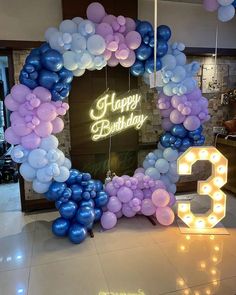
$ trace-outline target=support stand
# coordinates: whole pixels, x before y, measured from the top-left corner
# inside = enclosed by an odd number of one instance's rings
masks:
[[[153,216],[146,216],[146,217],[154,227],[155,226],[157,225],[155,219],[154,220]]]
[[[91,238],[94,238],[94,235],[93,230],[88,230],[88,232]]]

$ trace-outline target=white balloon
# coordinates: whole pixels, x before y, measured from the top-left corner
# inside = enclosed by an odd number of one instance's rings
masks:
[[[28,159],[29,164],[32,166],[32,167],[37,169],[42,168],[48,164],[48,159],[46,158],[47,152],[44,150],[40,148],[32,150],[29,154]]]
[[[48,175],[54,177],[54,176],[58,176],[60,173],[60,169],[57,163],[52,163],[45,167],[45,170]]]
[[[47,158],[49,161],[50,162],[57,162],[59,159],[60,155],[57,151],[56,149],[50,149],[47,153]]]
[[[71,20],[78,25],[83,21],[83,18],[79,17],[75,17]]]
[[[54,27],[49,27],[46,31],[44,36],[45,36],[46,41],[50,42],[49,41],[50,39],[54,34],[58,33],[58,29]]]
[[[227,6],[233,3],[235,1],[233,0],[217,0],[220,5],[223,6]]]
[[[226,22],[232,19],[235,15],[235,9],[233,5],[230,5],[226,6],[221,6],[218,10],[218,19],[223,22]]]
[[[85,69],[78,69],[80,68],[77,69],[73,71],[73,75],[77,77],[81,76],[85,73]]]
[[[59,26],[59,30],[64,33],[70,33],[72,34],[77,32],[77,24],[71,20],[63,20]]]
[[[65,159],[63,165],[64,166],[69,169],[71,169],[72,165],[71,161],[69,161],[71,160],[65,157]]]
[[[57,149],[57,151],[59,154],[59,159],[57,160],[57,164],[60,166],[62,166],[65,160],[65,156],[63,152],[61,150]]]
[[[62,38],[62,33],[58,31],[59,32],[56,32],[52,35],[50,36],[49,40],[49,44],[51,48],[56,50],[60,52],[60,53],[64,53],[65,51],[63,47],[64,44]]]
[[[52,149],[57,149],[58,145],[59,145],[59,141],[58,140],[54,135],[50,135],[50,136],[43,138],[41,140],[40,148],[45,149],[43,150],[48,151]]]
[[[48,191],[49,187],[50,186],[52,182],[43,183],[39,181],[36,178],[33,182],[32,186],[34,191],[38,193],[46,193]]]
[[[76,62],[76,53],[72,51],[67,51],[63,54],[64,66],[64,67],[68,69],[69,70],[73,71],[77,69],[78,67],[77,63]]]
[[[86,37],[87,36],[93,35],[95,32],[95,26],[91,21],[87,20],[84,20],[80,22],[78,26],[78,32],[82,35]]]
[[[97,34],[93,34],[95,35],[90,36],[87,41],[87,48],[90,53],[94,55],[100,55],[105,51],[106,47],[106,43],[103,37]]]
[[[71,50],[76,52],[78,51],[79,53],[81,50],[85,50],[86,48],[86,39],[85,37],[78,33],[75,33],[72,35]]]
[[[20,165],[20,167],[19,171],[23,178],[27,181],[33,181],[36,177],[36,170],[33,168],[32,168],[28,162],[24,162],[24,163]]]
[[[52,180],[52,176],[51,176],[46,173],[47,169],[46,171],[47,168],[45,166],[44,168],[38,169],[36,174],[37,178],[38,181],[44,183],[50,182]]]
[[[54,180],[58,182],[64,182],[68,179],[70,174],[69,169],[63,166],[61,166],[60,169],[60,173],[59,175],[54,177]]]

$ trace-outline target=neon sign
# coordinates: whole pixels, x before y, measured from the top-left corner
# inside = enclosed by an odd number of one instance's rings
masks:
[[[178,204],[178,215],[181,219],[187,225],[191,228],[198,229],[208,229],[212,228],[225,217],[226,211],[226,194],[220,189],[227,181],[228,164],[228,160],[214,147],[191,147],[179,157],[177,161],[177,167],[179,175],[191,175],[192,169],[192,165],[198,161],[207,160],[212,163],[212,171],[211,175],[207,180],[203,181],[198,181],[198,186],[197,190],[199,195],[208,195],[212,199],[212,203],[211,208],[206,214],[193,214],[191,211],[190,202],[182,202]]]
[[[112,91],[108,91],[101,95],[95,102],[89,112],[90,118],[94,121],[91,126],[90,130],[92,135],[92,140],[95,141],[101,140],[119,133],[130,128],[135,128],[137,131],[141,128],[148,117],[141,113],[139,108],[141,103],[141,94],[136,90],[132,90],[134,91],[127,92],[121,95],[117,96],[116,92]]]

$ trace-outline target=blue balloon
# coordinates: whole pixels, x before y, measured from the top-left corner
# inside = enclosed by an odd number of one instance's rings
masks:
[[[59,81],[59,77],[57,73],[46,70],[41,70],[39,74],[39,78],[38,80],[40,85],[50,90],[53,88],[54,84],[58,82]]]
[[[76,202],[76,203],[82,200],[82,196],[83,190],[81,186],[77,184],[74,184],[70,186],[71,191],[72,189],[72,194],[71,196],[72,200]]]
[[[145,35],[142,39],[143,43],[150,46],[150,36],[149,35]],[[152,38],[152,37],[151,36],[151,38]]]
[[[187,133],[187,131],[183,125],[184,124],[176,124],[178,125],[174,125],[171,130],[172,135],[182,138],[186,137]]]
[[[186,151],[191,145],[191,142],[189,138],[184,138],[182,141],[182,145],[181,145],[179,150],[182,152]]]
[[[82,193],[82,198],[85,200],[89,200],[91,198],[90,193],[91,192],[85,191]]]
[[[107,193],[104,191],[99,191],[101,192],[97,192],[96,198],[94,199],[95,203],[95,205],[97,208],[101,208],[105,206],[108,202],[109,199]]]
[[[173,144],[175,143],[176,139],[176,137],[172,135],[169,140],[170,143]]]
[[[40,71],[42,67],[40,59],[40,56],[35,54],[32,51],[27,57],[25,61],[25,64],[29,64],[33,66],[34,66],[35,70],[39,71],[39,69]]]
[[[57,236],[62,237],[67,235],[70,225],[70,222],[67,220],[63,218],[60,217],[55,220],[54,221],[52,225],[52,232]]]
[[[76,223],[74,223],[70,228],[68,234],[68,238],[69,236],[70,241],[76,244],[78,244],[85,240],[86,236],[87,236],[87,232],[86,228]]]
[[[51,50],[48,50],[41,55],[41,60],[43,67],[47,69],[48,70],[56,72],[62,69],[63,65],[63,58],[61,54],[57,51],[53,49],[49,49]]]
[[[68,219],[72,219],[76,213],[78,207],[76,203],[72,201],[69,201],[65,203],[62,203],[59,209],[59,212],[63,218]]]
[[[66,182],[69,186],[70,185],[77,183],[77,177],[79,176],[80,172],[78,170],[74,169],[70,169],[70,175]]]
[[[65,183],[61,182],[58,182],[54,181],[50,186],[48,191],[45,193],[45,197],[49,200],[51,201],[55,201],[62,197],[63,193],[67,187]]]
[[[152,23],[150,23],[147,21],[142,21],[140,22],[139,22],[136,28],[136,31],[139,32],[142,37],[143,37],[147,34],[149,33],[153,33],[153,28],[151,24]]]
[[[88,181],[92,179],[90,178],[92,178],[90,173],[82,173],[82,180],[84,181]]]
[[[44,53],[45,53],[49,50],[51,50],[51,48],[49,44],[45,42],[45,43],[42,44],[39,48],[39,53],[43,54]]]
[[[157,38],[163,40],[167,42],[171,37],[171,30],[168,26],[164,25],[161,25],[157,27]]]
[[[155,58],[151,57],[145,62],[145,71],[150,74],[154,72],[154,59]],[[162,66],[161,60],[158,58],[157,57],[156,66],[157,71],[161,70]]]
[[[177,149],[179,149],[182,144],[182,139],[178,138],[177,138],[175,142],[173,147]]]
[[[100,220],[103,213],[102,209],[98,208],[94,208],[95,216],[94,222],[96,222]]]
[[[168,45],[166,41],[162,40],[158,40],[157,47],[157,56],[161,58],[162,57],[167,54],[168,50]]]
[[[72,194],[72,190],[71,189],[67,187],[64,191],[62,195],[63,197],[69,199],[70,198]]]
[[[60,78],[60,82],[63,83],[71,83],[73,79],[73,75],[72,71],[70,71],[67,69],[63,67],[57,74],[58,74]]]
[[[93,208],[95,207],[95,205],[94,201],[90,199],[91,200],[84,200],[80,202],[80,207],[84,207],[85,206]]]
[[[134,64],[131,66],[130,71],[132,75],[136,77],[141,76],[144,74],[145,70],[145,68],[143,62],[142,62],[138,60],[136,60]]]
[[[90,193],[90,197],[93,198],[97,197],[96,196],[96,193],[98,192],[95,191],[91,191]]]
[[[235,1],[231,4],[236,8],[236,0],[234,0]]]
[[[94,181],[95,183],[95,191],[98,192],[102,190],[103,190],[103,184],[100,180],[96,180]]]
[[[55,206],[58,211],[60,207],[63,202],[60,200],[59,200],[55,202]]]
[[[83,206],[78,209],[78,210],[75,217],[77,222],[80,224],[85,225],[85,226],[93,222],[95,218],[95,213],[93,209],[89,206]]]
[[[172,135],[170,134],[172,133],[167,132],[163,134],[162,134],[160,138],[160,143],[161,141],[162,146],[166,148],[170,146],[170,139]]]
[[[152,55],[153,51],[151,47],[143,43],[135,50],[136,58],[137,59],[141,61],[145,61],[146,60]]]

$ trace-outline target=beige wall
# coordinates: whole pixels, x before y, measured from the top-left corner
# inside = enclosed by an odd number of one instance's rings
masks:
[[[172,30],[173,41],[180,41],[184,43],[189,47],[215,47],[215,34],[217,21],[217,17],[216,13],[205,12],[201,4],[179,3],[162,0],[158,0],[158,24],[165,24],[170,26]],[[219,47],[224,48],[236,48],[236,40],[235,36],[236,28],[236,16],[232,21],[225,23],[219,23]],[[153,0],[138,0],[139,15],[139,19],[153,22]]]
[[[15,40],[40,41],[44,40],[44,33],[47,28],[51,26],[58,26],[62,18],[61,0],[0,0],[0,40]]]

